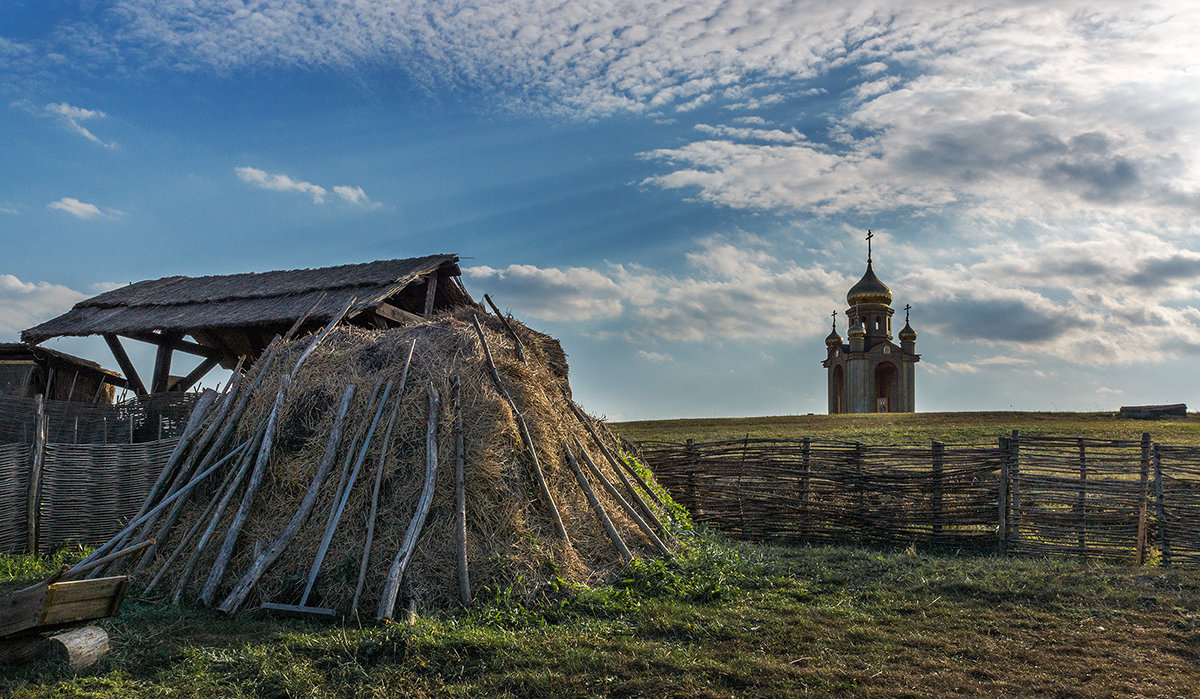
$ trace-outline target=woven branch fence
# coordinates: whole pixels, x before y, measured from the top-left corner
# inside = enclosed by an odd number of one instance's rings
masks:
[[[0,396],[0,554],[46,551],[71,543],[94,545],[107,541],[136,513],[175,446],[198,395],[181,393],[146,397],[108,406]]]
[[[1144,563],[1158,551],[1162,565],[1200,565],[1200,448],[1155,444],[1147,433],[1139,442],[1057,437],[1024,437],[1015,432],[994,447],[974,445],[879,446],[808,439],[781,440],[748,439],[703,443],[646,442],[640,445],[643,458],[659,480],[697,519],[741,539],[808,543],[919,544],[996,550],[1013,554],[1066,555]]]

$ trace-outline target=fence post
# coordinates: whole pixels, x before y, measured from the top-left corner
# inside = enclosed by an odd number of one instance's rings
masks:
[[[1081,555],[1086,551],[1086,483],[1087,477],[1086,454],[1086,446],[1083,438],[1078,438],[1079,482],[1075,510],[1077,514],[1077,525],[1079,529],[1077,542]]]
[[[809,510],[810,496],[811,445],[811,439],[803,437],[802,450],[801,493],[801,538],[807,541],[809,534],[809,526],[810,514]]]
[[[1145,559],[1147,524],[1148,475],[1151,456],[1151,441],[1150,432],[1142,433],[1141,446],[1141,456],[1138,507],[1137,554],[1137,565],[1144,565]]]
[[[1164,494],[1164,489],[1161,462],[1160,444],[1154,443],[1152,456],[1154,471],[1156,498],[1156,516],[1162,555],[1162,564],[1165,568],[1170,566],[1171,555],[1169,538],[1165,513]]]
[[[36,418],[32,451],[32,458],[27,497],[27,552],[35,555],[38,551],[38,545],[40,517],[41,485],[46,443],[48,433],[47,418],[44,408],[44,396],[40,394],[35,397]]]
[[[699,456],[694,439],[688,438],[685,447],[687,470],[687,497],[690,502],[682,503],[691,508],[693,515],[699,518],[700,511],[697,491],[697,472],[699,468]]]
[[[1013,544],[1019,545],[1020,505],[1020,430],[1012,430],[1009,442],[1009,465],[1011,504],[1010,519]]]
[[[932,468],[932,483],[931,506],[934,520],[932,530],[934,536],[942,534],[944,516],[943,509],[943,489],[944,443],[934,440],[931,444]]]
[[[1010,438],[1006,437],[1000,437],[998,446],[1003,453],[1000,459],[1000,469],[998,485],[998,523],[997,536],[998,552],[1003,555],[1007,552],[1008,521],[1007,523],[1009,491],[1008,485],[1009,477]]]

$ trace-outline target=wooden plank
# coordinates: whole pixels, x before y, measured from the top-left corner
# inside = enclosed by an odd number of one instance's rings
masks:
[[[411,324],[422,320],[421,316],[399,308],[387,302],[383,302],[374,308],[374,312],[380,316],[401,325]]]
[[[58,582],[49,585],[46,596],[46,606],[96,599],[110,599],[127,581],[127,576],[114,576],[114,577]]]
[[[176,392],[185,392],[192,388],[196,383],[220,363],[220,359],[214,357],[206,358],[194,369],[169,389]]]
[[[130,388],[139,396],[147,394],[146,388],[141,380],[118,337],[113,334],[106,333],[103,336],[125,376]]]
[[[0,599],[0,638],[38,627],[40,616],[48,587],[42,583],[10,594]]]
[[[426,281],[426,295],[423,316],[427,318],[431,316],[434,309],[437,286],[437,280],[438,274],[435,272],[428,275]]]

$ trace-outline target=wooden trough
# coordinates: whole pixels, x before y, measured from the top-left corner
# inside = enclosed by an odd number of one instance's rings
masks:
[[[101,628],[89,626],[46,638],[44,633],[82,625],[94,620],[114,616],[119,610],[128,587],[127,575],[95,579],[52,582],[53,578],[23,589],[0,598],[0,664],[14,664],[49,657],[65,660],[74,668],[84,667],[93,663],[108,650],[108,636]]]

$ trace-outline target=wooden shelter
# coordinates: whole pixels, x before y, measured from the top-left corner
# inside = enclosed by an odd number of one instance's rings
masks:
[[[19,343],[0,343],[0,395],[27,397],[43,395],[49,400],[112,403],[115,387],[126,387],[126,381],[119,374],[105,369],[95,362],[51,349]]]
[[[446,309],[474,303],[461,284],[457,255],[442,254],[423,257],[380,261],[323,268],[197,277],[175,276],[135,283],[77,303],[69,312],[22,332],[22,339],[33,346],[53,337],[103,335],[132,390],[139,394],[187,390],[218,364],[228,369],[256,360],[275,336],[283,333],[298,320],[305,318],[301,331],[319,328],[351,305],[343,323],[378,328],[396,327]],[[151,343],[158,348],[150,386],[141,380],[122,344],[121,337]],[[171,357],[176,350],[204,358],[188,375],[177,379],[170,376]]]

